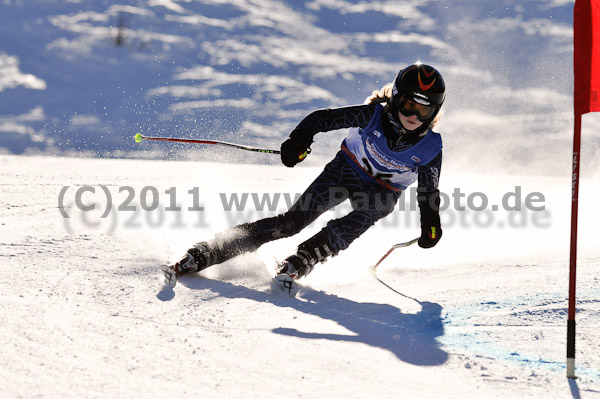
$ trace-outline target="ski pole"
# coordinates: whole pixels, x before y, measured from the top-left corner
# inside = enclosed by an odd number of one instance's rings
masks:
[[[369,267],[369,271],[374,275],[376,274],[376,270],[379,264],[381,264],[385,258],[393,252],[393,250],[398,249],[396,248],[406,247],[418,242],[419,238],[419,237],[416,238],[411,240],[403,243],[399,243],[392,246],[375,265]]]
[[[145,136],[140,133],[138,133],[133,137],[137,143],[141,143],[143,141],[164,141],[168,142],[189,143],[196,144],[219,145],[224,146],[231,147],[244,150],[249,151],[273,154],[278,154],[282,153],[278,150],[274,150],[252,147],[238,144],[230,143],[222,141],[211,140],[195,139],[189,139],[169,137],[155,137]]]

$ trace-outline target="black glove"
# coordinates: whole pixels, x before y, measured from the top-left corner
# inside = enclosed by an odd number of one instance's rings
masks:
[[[441,238],[442,234],[442,229],[438,226],[423,226],[421,229],[421,237],[419,238],[418,245],[422,248],[431,248],[436,245]]]
[[[288,167],[293,167],[300,162],[303,161],[310,152],[310,146],[312,143],[312,135],[305,135],[301,130],[295,130],[290,134],[290,138],[283,142],[281,146],[281,159],[283,164]]]
[[[419,238],[418,245],[422,248],[431,248],[436,245],[441,238],[442,234],[439,213],[440,198],[438,189],[429,189],[419,187],[417,190],[420,210],[421,228],[421,237]]]

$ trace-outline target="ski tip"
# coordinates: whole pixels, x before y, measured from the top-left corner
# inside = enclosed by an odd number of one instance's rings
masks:
[[[371,265],[371,267],[370,265],[368,269],[370,273],[370,274],[375,275],[376,275],[376,267],[375,265]]]
[[[280,274],[274,277],[273,282],[277,290],[278,291],[290,297],[295,297],[298,291],[297,285],[292,278],[285,274]]]
[[[135,141],[138,143],[142,142],[144,139],[143,135],[141,133],[137,133],[134,137]]]
[[[160,268],[162,272],[163,281],[164,287],[168,287],[168,288],[172,289],[176,286],[177,280],[177,279],[174,272],[173,271],[169,266],[161,265]]]

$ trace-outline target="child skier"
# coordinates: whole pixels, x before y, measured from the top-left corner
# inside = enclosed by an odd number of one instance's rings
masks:
[[[329,221],[321,231],[298,246],[297,251],[278,265],[276,281],[293,295],[295,291],[294,281],[309,274],[316,264],[346,248],[378,220],[392,212],[403,190],[418,180],[418,201],[420,210],[421,234],[418,244],[423,248],[430,248],[437,244],[442,235],[438,210],[439,200],[438,186],[442,157],[442,137],[431,130],[438,120],[437,116],[445,98],[445,83],[440,73],[433,67],[418,63],[400,70],[394,81],[369,97],[364,105],[318,110],[305,117],[281,145],[281,160],[286,166],[293,167],[307,156],[316,133],[345,128],[351,128],[336,156],[289,210],[277,216],[235,226],[215,236],[212,241],[195,243],[178,263],[164,269],[166,282],[173,287],[178,277],[191,272],[197,272],[246,252],[256,251],[261,245],[273,240],[291,236],[302,230],[324,212],[350,198],[353,210],[342,218]]]

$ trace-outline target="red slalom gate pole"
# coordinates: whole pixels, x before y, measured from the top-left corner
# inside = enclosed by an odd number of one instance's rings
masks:
[[[577,222],[580,169],[580,158],[582,115],[589,112],[600,112],[600,0],[576,0],[574,5],[573,22],[573,60],[574,80],[573,101],[575,118],[574,127],[572,185],[571,243],[570,254],[569,297],[567,337],[567,377],[575,379],[575,326],[576,304],[576,276],[577,254]]]
[[[576,378],[575,373],[575,348],[576,326],[575,318],[576,310],[576,277],[577,255],[577,233],[578,211],[579,180],[580,170],[581,129],[582,114],[575,113],[573,149],[572,170],[572,193],[571,216],[570,266],[569,279],[569,297],[568,310],[567,333],[567,378]]]

